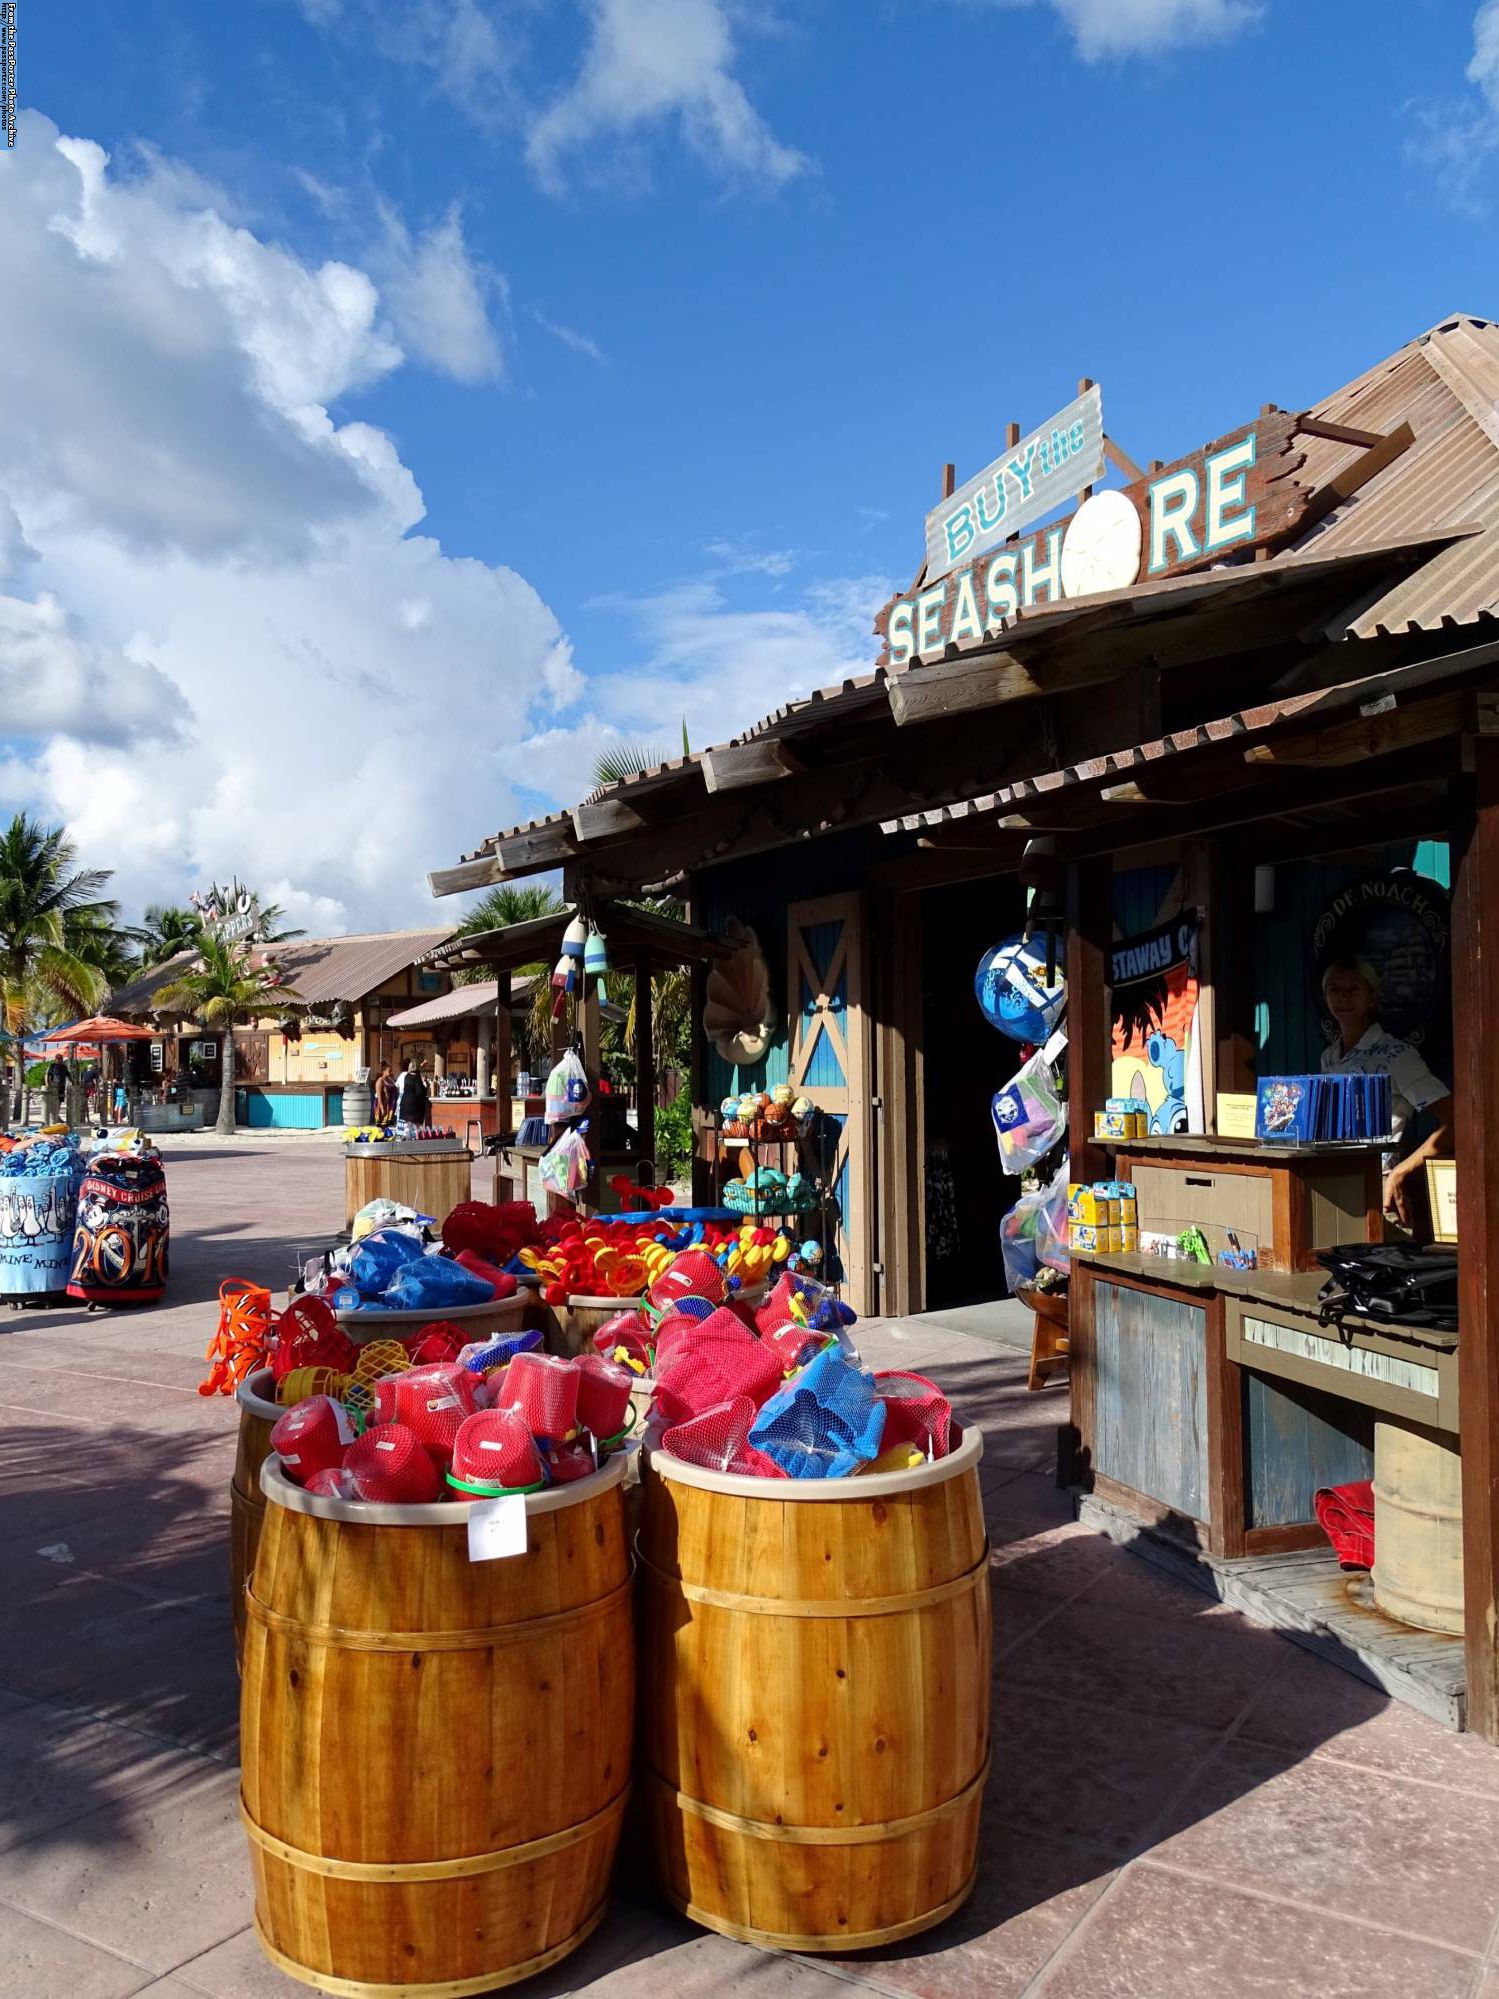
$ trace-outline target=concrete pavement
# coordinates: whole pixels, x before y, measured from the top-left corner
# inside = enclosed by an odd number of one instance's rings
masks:
[[[832,1999],[840,1983],[913,1999],[1170,1999],[1207,1990],[1327,1999],[1499,1999],[1499,1752],[1448,1733],[1080,1528],[1050,1475],[1065,1389],[1026,1395],[1023,1357],[968,1314],[861,1327],[867,1359],[929,1371],[987,1434],[983,1474],[997,1608],[995,1742],[978,1889],[965,1910],[932,1936],[848,1962],[772,1958],[693,1929],[629,1882],[591,1943],[525,1992],[675,1999],[727,1992]],[[250,1932],[249,1868],[237,1817],[236,1704],[227,1602],[227,1494],[235,1405],[197,1396],[220,1276],[245,1275],[283,1289],[296,1245],[324,1239],[342,1217],[342,1162],[335,1142],[234,1140],[169,1150],[174,1272],[167,1303],[132,1315],[65,1310],[0,1316],[0,1999],[282,1999],[305,1990],[267,1967]]]

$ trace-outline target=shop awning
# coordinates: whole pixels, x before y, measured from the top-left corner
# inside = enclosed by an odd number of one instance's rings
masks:
[[[616,902],[600,902],[589,912],[604,936],[612,969],[639,964],[667,967],[708,961],[733,955],[733,945],[689,923]],[[422,961],[431,967],[452,972],[472,966],[487,965],[503,970],[537,962],[550,965],[560,953],[565,931],[580,911],[570,903],[542,918],[452,938]]]
[[[476,980],[437,997],[389,1016],[385,1024],[388,1028],[412,1028],[438,1025],[448,1022],[484,1016],[493,1013],[498,1001],[500,983],[496,980]],[[510,1000],[514,1007],[529,994],[533,981],[526,976],[511,981]]]

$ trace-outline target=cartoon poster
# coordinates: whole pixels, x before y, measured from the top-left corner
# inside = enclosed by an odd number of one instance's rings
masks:
[[[1150,1131],[1156,1135],[1204,1131],[1200,1053],[1196,1029],[1198,991],[1197,964],[1197,917],[1185,914],[1138,936],[1114,944],[1112,952],[1112,1096],[1145,1100],[1150,1110]]]

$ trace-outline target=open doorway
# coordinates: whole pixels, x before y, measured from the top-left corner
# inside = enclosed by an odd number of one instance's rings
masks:
[[[988,1025],[976,1000],[973,977],[983,951],[1024,926],[1024,892],[1014,875],[998,875],[979,881],[922,892],[922,1035],[924,1075],[926,1209],[925,1308],[931,1310],[982,1302],[1004,1294],[998,1230],[1000,1219],[1019,1195],[1019,1182],[1003,1173],[990,1114],[991,1098],[1020,1065],[1021,1048]]]

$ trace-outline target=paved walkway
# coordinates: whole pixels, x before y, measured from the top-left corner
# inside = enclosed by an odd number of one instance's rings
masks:
[[[958,1314],[864,1328],[866,1355],[928,1369],[986,1430],[984,1489],[994,1549],[997,1726],[979,1886],[968,1906],[936,1935],[846,1964],[776,1959],[697,1931],[629,1885],[589,1946],[525,1992],[658,1999],[725,1993],[835,1999],[839,1983],[914,1999],[1173,1999],[1206,1991],[1331,1999],[1499,1997],[1499,1969],[1486,1970],[1499,1916],[1499,1754],[1422,1719],[1079,1528],[1050,1477],[1064,1389],[1027,1396],[1020,1354]],[[234,1407],[195,1395],[221,1274],[285,1284],[294,1242],[314,1239],[341,1215],[341,1159],[331,1144],[187,1148],[167,1160],[175,1218],[172,1304],[138,1315],[0,1314],[0,1999],[282,1999],[305,1990],[266,1967],[250,1932],[249,1868],[236,1814],[235,1679],[229,1642],[225,1543]]]

